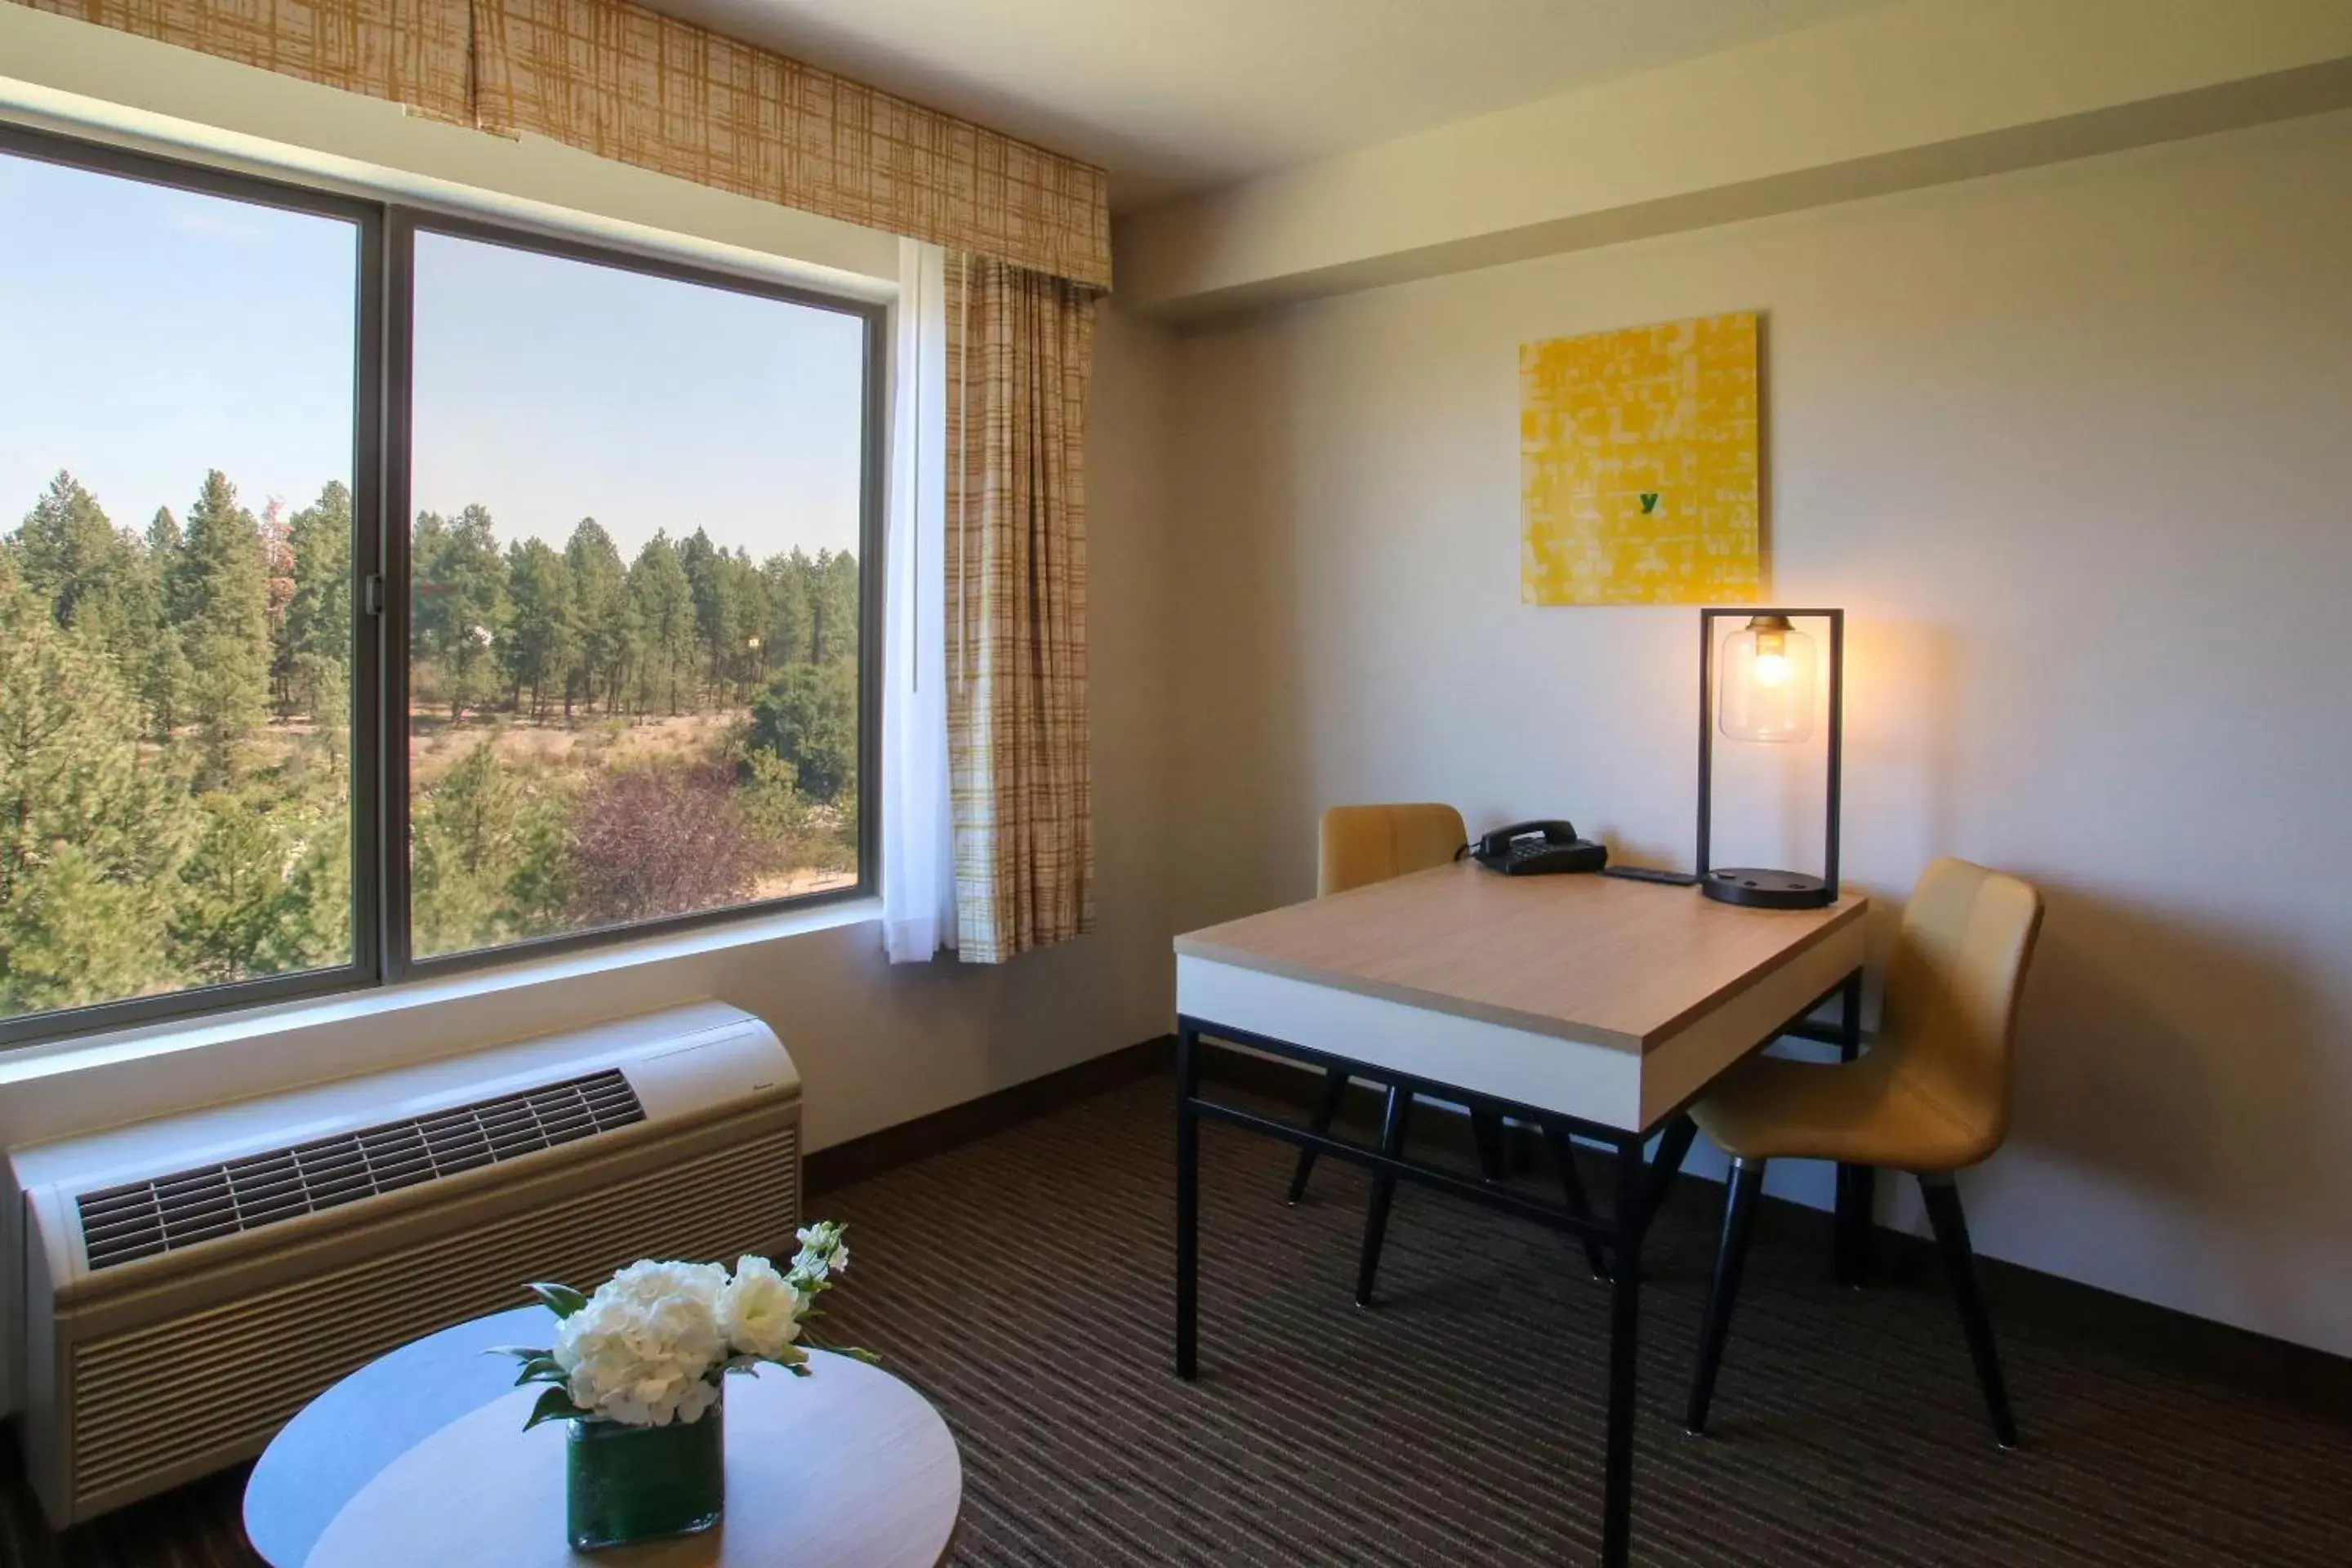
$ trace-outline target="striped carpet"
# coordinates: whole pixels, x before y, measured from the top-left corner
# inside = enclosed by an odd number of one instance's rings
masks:
[[[1167,1080],[1112,1091],[987,1140],[827,1194],[817,1210],[852,1223],[856,1267],[829,1302],[833,1332],[874,1349],[937,1402],[961,1443],[966,1487],[959,1559],[976,1564],[1588,1563],[1595,1555],[1606,1300],[1558,1238],[1408,1187],[1399,1196],[1376,1311],[1348,1301],[1365,1177],[1327,1165],[1300,1209],[1282,1206],[1287,1150],[1213,1124],[1204,1130],[1202,1379],[1188,1387],[1169,1375],[1172,1133]],[[2313,1398],[2264,1393],[2157,1355],[2110,1324],[1992,1295],[2026,1447],[2005,1456],[1991,1448],[1950,1305],[1931,1273],[1853,1294],[1832,1288],[1814,1226],[1765,1215],[1716,1406],[1716,1436],[1695,1441],[1678,1426],[1719,1188],[1682,1186],[1653,1235],[1646,1287],[1634,1556],[1649,1564],[2258,1564],[2276,1568],[2352,1563],[2352,1426]],[[59,1542],[47,1536],[20,1486],[0,1496],[11,1563],[241,1564],[233,1476],[129,1510]]]

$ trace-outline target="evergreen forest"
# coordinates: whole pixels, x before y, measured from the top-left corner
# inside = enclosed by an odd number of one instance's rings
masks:
[[[19,1015],[342,963],[352,954],[352,502],[347,487],[331,482],[302,508],[247,504],[226,475],[210,471],[185,507],[131,526],[62,471],[0,543],[0,1016]],[[418,955],[438,954],[844,885],[857,875],[858,564],[850,552],[792,551],[761,561],[694,532],[658,532],[627,559],[604,527],[584,518],[562,542],[499,536],[488,510],[470,507],[413,519],[409,703],[411,943]]]

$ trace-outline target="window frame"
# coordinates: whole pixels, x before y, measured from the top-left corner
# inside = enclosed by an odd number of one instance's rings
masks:
[[[390,206],[387,338],[386,518],[409,519],[412,509],[415,247],[418,233],[436,234],[687,284],[709,287],[852,317],[861,322],[863,369],[859,550],[857,880],[852,886],[422,957],[413,953],[409,868],[408,676],[411,597],[410,525],[383,531],[381,633],[383,651],[381,879],[385,898],[386,984],[427,979],[632,940],[669,935],[779,911],[873,897],[879,887],[879,796],[882,553],[884,544],[888,305],[822,292],[675,258],[633,251],[539,230],[404,205]]]
[[[349,963],[0,1019],[0,1053],[93,1035],[329,995],[356,993],[873,897],[881,884],[880,781],[889,304],[851,294],[833,294],[694,260],[404,202],[349,194],[0,121],[0,154],[351,223],[355,226],[351,731],[352,950]],[[411,951],[408,837],[409,514],[415,238],[419,232],[441,234],[849,315],[862,321],[858,672],[857,881],[846,887],[421,958]]]
[[[383,967],[379,926],[363,913],[380,903],[373,842],[377,809],[377,666],[373,638],[366,634],[359,595],[380,528],[384,207],[380,203],[0,122],[0,154],[353,224],[355,243],[352,435],[352,676],[351,689],[352,950],[351,962],[318,969],[200,985],[177,991],[0,1019],[0,1050],[71,1037],[359,989],[379,984]]]

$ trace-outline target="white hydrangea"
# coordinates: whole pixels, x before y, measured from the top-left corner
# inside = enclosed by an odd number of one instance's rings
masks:
[[[735,1271],[718,1299],[719,1321],[722,1331],[736,1353],[772,1359],[783,1355],[799,1335],[801,1319],[809,1302],[767,1258],[747,1255],[740,1259]]]
[[[822,1223],[798,1231],[801,1248],[788,1274],[762,1257],[744,1255],[731,1275],[722,1265],[640,1261],[621,1270],[584,1300],[558,1285],[531,1288],[562,1316],[551,1349],[505,1348],[525,1363],[524,1381],[561,1384],[562,1395],[531,1420],[589,1417],[637,1426],[696,1423],[718,1402],[724,1374],[771,1363],[807,1374],[803,1321],[848,1260],[840,1224]],[[843,1352],[870,1361],[867,1352],[852,1349]]]
[[[623,1270],[561,1323],[551,1354],[565,1375],[566,1394],[579,1410],[632,1426],[657,1426],[698,1420],[718,1397],[717,1373],[726,1356],[727,1340],[719,1326],[718,1302],[728,1275],[718,1266],[640,1262]]]
[[[647,1306],[675,1296],[687,1296],[714,1309],[719,1294],[729,1280],[728,1271],[720,1265],[643,1260],[621,1269],[603,1289]]]

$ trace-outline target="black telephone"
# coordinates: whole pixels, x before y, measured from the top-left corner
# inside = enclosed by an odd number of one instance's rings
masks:
[[[1563,820],[1534,820],[1502,827],[1482,836],[1471,848],[1472,857],[1489,868],[1509,875],[1525,875],[1601,870],[1607,862],[1607,850],[1602,845],[1578,837],[1572,824]]]

